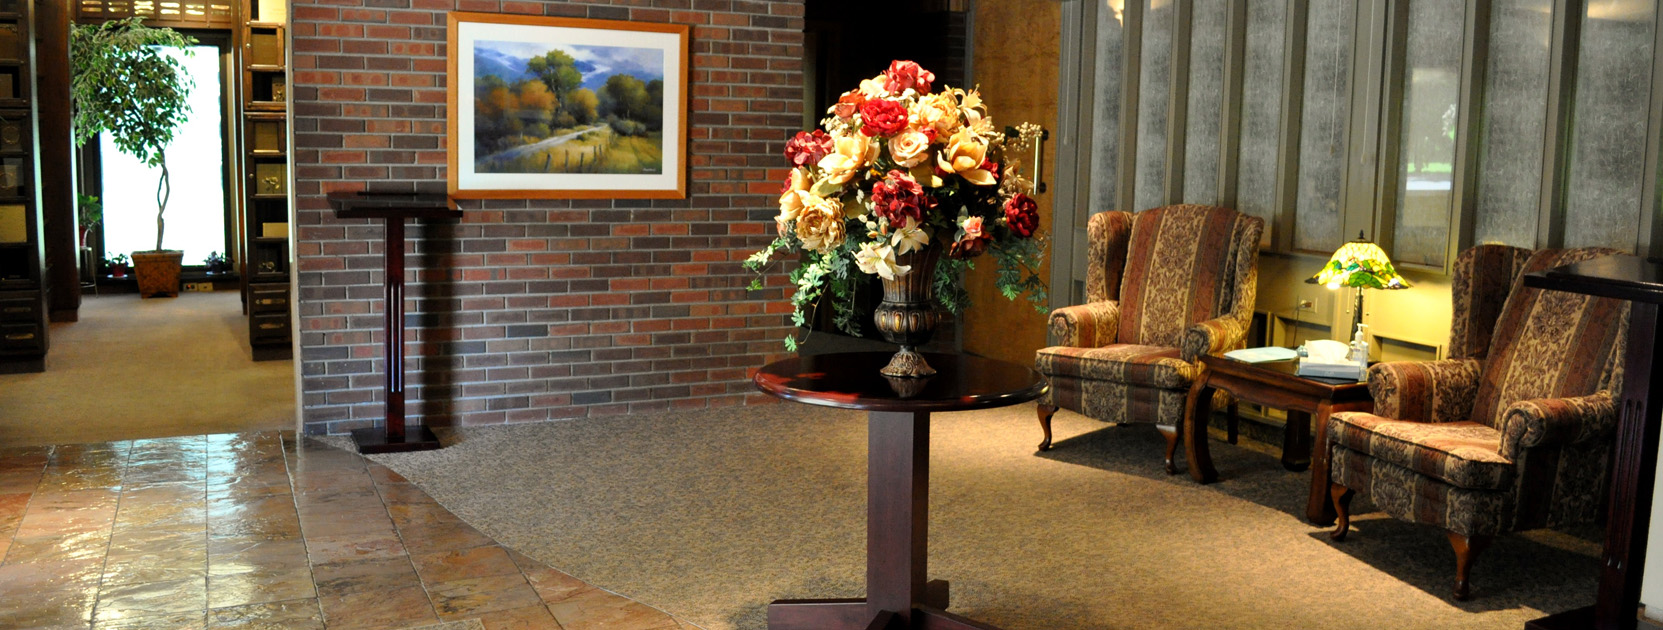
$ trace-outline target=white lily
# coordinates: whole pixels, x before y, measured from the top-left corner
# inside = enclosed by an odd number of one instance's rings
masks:
[[[905,275],[910,272],[910,266],[896,265],[894,250],[887,244],[882,241],[873,241],[862,245],[860,251],[856,253],[856,262],[862,272],[877,275],[886,280],[891,280]]]
[[[912,251],[924,249],[929,243],[931,236],[926,230],[920,227],[915,219],[908,216],[906,226],[895,231],[891,238],[891,244],[896,249],[896,253],[903,255]]]

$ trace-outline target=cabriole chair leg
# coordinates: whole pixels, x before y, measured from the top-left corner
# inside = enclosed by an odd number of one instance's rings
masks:
[[[1467,601],[1470,597],[1470,588],[1469,577],[1471,567],[1475,564],[1478,557],[1488,546],[1492,538],[1488,536],[1464,536],[1451,531],[1446,533],[1456,556],[1456,580],[1453,593],[1453,598],[1458,601]]]
[[[1052,440],[1052,434],[1051,419],[1059,407],[1051,405],[1046,405],[1042,404],[1037,406],[1037,416],[1043,432],[1043,440],[1038,446],[1038,450],[1042,451],[1046,451],[1051,448]]]
[[[1349,528],[1350,512],[1350,503],[1355,493],[1352,489],[1338,484],[1330,484],[1330,491],[1336,514],[1336,527],[1330,534],[1330,538],[1335,541],[1344,541]]]

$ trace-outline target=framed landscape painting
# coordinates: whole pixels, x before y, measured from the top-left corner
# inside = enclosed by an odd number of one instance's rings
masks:
[[[448,188],[454,198],[685,198],[689,28],[681,25],[454,12],[449,14]]]

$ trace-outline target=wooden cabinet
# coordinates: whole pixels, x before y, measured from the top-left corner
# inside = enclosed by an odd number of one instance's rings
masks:
[[[243,182],[241,187],[244,297],[249,317],[249,337],[255,361],[292,358],[290,275],[290,150],[288,115],[286,26],[277,20],[285,13],[281,0],[244,0],[240,36]]]
[[[48,339],[43,270],[43,251],[39,203],[35,106],[32,97],[32,4],[28,2],[0,1],[0,373],[43,372]]]

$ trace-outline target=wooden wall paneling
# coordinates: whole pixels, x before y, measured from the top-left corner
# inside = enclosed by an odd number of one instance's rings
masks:
[[[50,0],[36,3],[35,24],[36,101],[55,105],[38,107],[39,170],[43,173],[61,173],[66,175],[40,178],[40,213],[43,219],[42,237],[45,247],[45,282],[47,286],[49,320],[56,322],[76,322],[81,301],[79,267],[79,244],[77,222],[77,201],[73,177],[67,175],[74,172],[70,107],[61,106],[70,102],[69,28],[71,8],[64,2]]]

